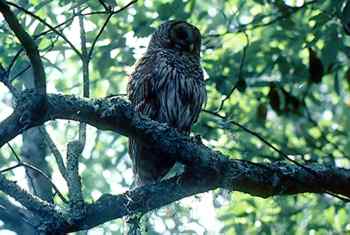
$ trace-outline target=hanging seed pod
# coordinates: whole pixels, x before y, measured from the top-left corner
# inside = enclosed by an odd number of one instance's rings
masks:
[[[278,115],[282,114],[284,108],[283,108],[285,103],[284,100],[284,95],[275,84],[273,84],[270,86],[270,90],[268,94],[269,102],[269,103],[271,107]]]
[[[241,78],[237,81],[236,85],[236,89],[237,87],[238,91],[243,92],[241,93],[245,92],[246,88],[247,88],[247,84],[245,80]]]
[[[290,94],[289,93],[287,97],[286,95],[286,106],[285,108],[286,112],[295,114],[296,115],[300,114],[301,112],[302,107],[304,106],[302,101],[301,101],[296,97]]]
[[[350,89],[350,67],[349,67],[345,74],[345,80],[346,80],[348,84],[348,88]]]
[[[259,103],[258,107],[257,105],[256,114],[256,120],[263,125],[265,124],[267,116],[267,107],[266,103]]]
[[[347,35],[350,35],[350,1],[347,1],[347,2],[344,8],[343,8],[341,20],[344,30]]]
[[[320,83],[324,74],[324,68],[322,62],[318,56],[317,56],[316,52],[311,49],[313,48],[308,48],[309,52],[309,81],[312,83]]]

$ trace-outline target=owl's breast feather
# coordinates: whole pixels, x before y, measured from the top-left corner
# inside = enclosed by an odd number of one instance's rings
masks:
[[[159,114],[159,121],[168,123],[168,124],[181,130],[189,131],[191,127],[196,120],[203,104],[206,98],[206,93],[203,78],[203,74],[199,63],[197,63],[189,58],[175,58],[172,56],[166,56],[158,59],[160,62],[154,66],[155,78],[160,111]]]

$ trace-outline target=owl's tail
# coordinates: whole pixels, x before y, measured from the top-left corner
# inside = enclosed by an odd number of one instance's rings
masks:
[[[141,220],[141,216],[135,215],[128,217],[125,220],[126,224],[126,228],[125,235],[142,235],[141,230],[141,226],[140,224]]]
[[[166,157],[161,154],[156,152],[149,146],[138,143],[134,138],[129,138],[129,154],[132,161],[133,169],[135,180],[134,186],[139,187],[147,184],[151,184],[160,181],[168,172],[175,164],[175,160]]]

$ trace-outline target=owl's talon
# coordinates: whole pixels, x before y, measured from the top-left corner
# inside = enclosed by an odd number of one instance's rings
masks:
[[[196,143],[197,144],[203,144],[202,139],[200,135],[194,135],[196,136],[192,137],[192,141]]]

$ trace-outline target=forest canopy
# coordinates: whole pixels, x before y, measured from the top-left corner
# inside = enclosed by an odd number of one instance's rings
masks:
[[[0,179],[0,233],[34,234],[40,230],[46,234],[76,232],[80,234],[123,234],[126,226],[121,217],[145,214],[141,227],[145,234],[345,234],[350,232],[350,208],[347,203],[350,197],[350,108],[350,2],[345,0],[218,0],[158,0],[121,1],[112,0],[46,1],[28,0],[8,1],[0,0]],[[173,19],[184,20],[196,26],[202,34],[201,60],[208,98],[190,137],[183,136],[167,126],[150,120],[134,112],[126,97],[128,77],[135,63],[145,51],[151,35],[162,22]],[[132,135],[179,162],[164,181],[148,187],[134,188],[131,164],[128,154],[128,139]],[[184,165],[193,167],[194,176],[177,176],[183,172]]]

